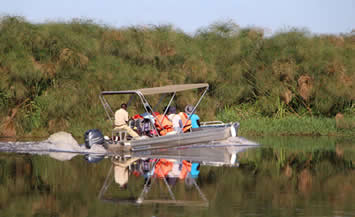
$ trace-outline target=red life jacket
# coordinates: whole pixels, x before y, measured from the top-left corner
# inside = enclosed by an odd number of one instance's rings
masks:
[[[143,119],[143,117],[139,114],[137,114],[131,117],[133,118],[131,119],[135,120],[139,119]]]

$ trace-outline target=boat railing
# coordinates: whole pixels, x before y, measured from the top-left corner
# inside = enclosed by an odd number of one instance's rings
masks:
[[[200,125],[202,127],[217,126],[224,126],[225,124],[224,122],[220,121],[207,121],[205,122],[201,122]]]
[[[209,125],[214,124],[212,125],[220,124],[224,124],[224,122],[220,121],[207,121],[205,122],[201,122],[201,126]]]

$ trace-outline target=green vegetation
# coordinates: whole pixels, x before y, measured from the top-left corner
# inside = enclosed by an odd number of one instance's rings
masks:
[[[168,25],[156,26],[135,26],[117,29],[96,24],[89,20],[74,20],[69,23],[32,24],[20,17],[2,17],[0,21],[0,134],[4,136],[19,136],[23,135],[42,136],[61,130],[69,131],[79,139],[86,129],[95,128],[107,130],[111,127],[104,119],[104,113],[98,98],[99,92],[103,90],[118,90],[157,86],[171,84],[206,82],[210,84],[210,92],[198,111],[203,120],[215,119],[217,113],[225,121],[239,120],[243,126],[242,132],[257,134],[295,134],[329,135],[348,134],[354,133],[355,67],[355,36],[350,33],[339,36],[329,35],[313,35],[303,30],[291,29],[286,32],[280,32],[270,37],[264,37],[261,30],[245,28],[240,28],[234,23],[216,23],[201,29],[193,35],[189,35]],[[186,104],[195,102],[198,94],[194,92],[184,97],[178,97],[177,102],[178,109],[182,109]],[[240,121],[241,113],[236,110],[243,106],[255,109],[257,116],[250,119],[245,118]],[[335,124],[334,116],[339,112],[345,115],[341,122]]]
[[[242,104],[241,106],[227,107],[217,114],[217,118],[225,122],[228,122],[235,119],[241,123],[240,132],[241,135],[304,135],[330,136],[339,135],[346,136],[351,136],[355,135],[355,109],[347,112],[339,119],[322,116],[311,116],[307,114],[293,113],[283,110],[276,112],[273,117],[263,116],[255,105],[251,104]]]

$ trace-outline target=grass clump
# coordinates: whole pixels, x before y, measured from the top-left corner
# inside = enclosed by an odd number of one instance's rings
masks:
[[[262,114],[255,105],[243,104],[235,107],[226,107],[218,113],[217,118],[226,122],[233,121],[237,121],[241,123],[240,131],[241,135],[301,135],[324,136],[333,136],[335,135],[350,136],[354,135],[355,123],[354,114],[349,110],[342,119],[338,120],[335,118],[331,118],[319,116],[311,116],[306,113],[301,116],[296,113],[292,113],[281,107],[272,117],[264,116]]]

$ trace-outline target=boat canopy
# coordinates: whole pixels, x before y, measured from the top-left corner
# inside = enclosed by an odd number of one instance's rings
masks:
[[[144,95],[151,95],[158,94],[171,93],[184,91],[194,89],[203,88],[207,88],[209,85],[206,83],[198,83],[196,84],[185,84],[169,85],[160,87],[148,88],[144,88],[135,90],[115,91],[105,91],[101,92],[101,95],[106,95],[121,94],[136,93],[140,93]]]
[[[149,88],[145,88],[134,90],[112,91],[102,91],[99,96],[101,102],[105,110],[107,116],[114,125],[114,113],[110,105],[106,99],[105,100],[105,95],[129,94],[133,94],[127,104],[131,101],[132,97],[136,94],[139,97],[146,112],[151,114],[154,118],[160,122],[155,115],[154,110],[145,97],[147,95],[164,94],[168,93],[172,93],[171,98],[163,114],[165,115],[175,96],[177,91],[178,92],[189,90],[203,88],[205,89],[203,93],[191,112],[193,115],[197,107],[206,93],[209,87],[209,83],[198,83],[194,84],[184,84],[170,85],[159,87]],[[183,125],[184,127],[188,121],[187,119]],[[153,127],[157,130],[154,124]]]

